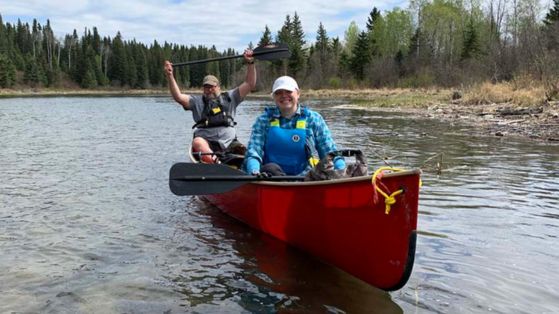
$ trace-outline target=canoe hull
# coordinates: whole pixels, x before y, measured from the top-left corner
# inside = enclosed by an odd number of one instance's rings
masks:
[[[377,287],[386,290],[397,290],[407,282],[412,270],[415,252],[419,182],[420,170],[394,173],[384,176],[381,181],[383,190],[390,193],[403,188],[405,193],[396,196],[396,202],[386,215],[384,197],[376,192],[371,182],[371,177],[354,178],[328,181],[295,183],[259,182],[245,184],[229,192],[202,196],[226,213],[256,229],[260,230],[288,243]]]

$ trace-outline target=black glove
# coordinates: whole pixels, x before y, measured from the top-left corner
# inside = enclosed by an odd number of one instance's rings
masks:
[[[267,172],[261,172],[256,175],[257,177],[258,178],[267,179],[271,177],[272,175],[271,173]]]

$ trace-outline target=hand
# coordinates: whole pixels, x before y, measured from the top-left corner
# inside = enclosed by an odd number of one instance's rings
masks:
[[[173,68],[172,63],[166,60],[164,64],[164,71],[166,76],[168,77],[172,77],[173,75]]]
[[[246,49],[243,55],[246,63],[250,64],[254,63],[253,50],[249,49]]]
[[[270,173],[266,172],[262,172],[257,174],[257,178],[267,179],[271,177],[272,175]]]

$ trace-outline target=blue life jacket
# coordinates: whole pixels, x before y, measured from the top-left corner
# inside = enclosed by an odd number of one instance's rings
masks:
[[[270,123],[267,135],[264,150],[265,151],[263,164],[272,162],[278,164],[287,175],[297,175],[303,172],[309,165],[312,167],[318,163],[319,159],[314,144],[307,136],[307,120],[308,112],[306,108],[301,108],[301,114],[296,122],[296,127],[293,129],[285,129],[280,127],[280,122],[278,117],[270,116]]]

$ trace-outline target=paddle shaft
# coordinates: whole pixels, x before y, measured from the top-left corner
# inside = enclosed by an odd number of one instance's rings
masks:
[[[220,157],[230,155],[239,156],[244,158],[244,155],[235,154],[228,152],[211,152],[207,153],[197,152],[192,152],[192,155],[195,156],[203,156],[207,155],[218,156]]]
[[[287,47],[279,47],[277,48],[264,48],[261,50],[255,50],[253,53],[253,57],[256,59],[264,59],[261,56],[272,54],[277,54],[277,58],[289,57],[290,53]],[[244,55],[239,55],[226,56],[197,60],[183,62],[173,63],[172,67],[176,67],[188,65],[204,63],[224,60],[244,57]],[[269,60],[271,58],[265,58]]]
[[[184,176],[172,178],[171,180],[186,181],[241,181],[245,182],[260,181],[303,181],[305,177],[303,176],[277,176],[267,177],[245,176],[236,176],[220,175],[198,176],[192,175],[194,176]]]

